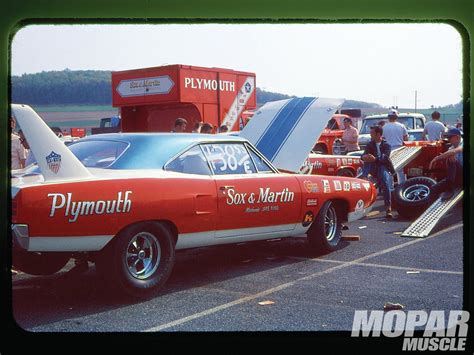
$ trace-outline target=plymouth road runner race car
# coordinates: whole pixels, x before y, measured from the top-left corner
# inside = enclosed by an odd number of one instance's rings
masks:
[[[257,149],[244,138],[221,135],[153,133],[106,134],[86,137],[66,147],[31,108],[25,105],[12,105],[12,112],[25,133],[39,165],[31,170],[12,172],[12,215],[13,261],[15,267],[25,272],[38,275],[54,273],[62,268],[74,253],[80,253],[96,264],[97,269],[111,286],[137,297],[147,296],[161,288],[170,275],[175,259],[175,250],[203,246],[295,236],[306,234],[311,248],[331,251],[337,247],[341,237],[341,223],[363,217],[376,199],[376,190],[370,182],[353,178],[280,173]]]

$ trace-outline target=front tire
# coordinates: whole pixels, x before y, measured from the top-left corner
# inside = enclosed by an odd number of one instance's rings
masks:
[[[332,201],[326,201],[321,208],[317,217],[310,228],[307,233],[310,248],[314,251],[326,253],[336,250],[340,241],[342,233],[342,224],[341,218],[336,207]]]
[[[31,275],[44,276],[53,274],[59,271],[66,265],[70,258],[69,254],[50,252],[35,252],[17,251],[13,251],[13,256],[12,265],[14,269],[18,270]]]
[[[403,217],[409,219],[414,219],[421,215],[434,200],[436,198],[436,194],[431,189],[436,183],[436,181],[427,177],[414,177],[397,186],[393,195],[398,214]]]
[[[99,257],[96,264],[99,273],[110,286],[120,292],[136,298],[146,298],[156,293],[164,286],[170,275],[174,265],[175,258],[174,239],[169,229],[160,223],[152,222],[144,222],[127,228],[114,238],[116,239]]]

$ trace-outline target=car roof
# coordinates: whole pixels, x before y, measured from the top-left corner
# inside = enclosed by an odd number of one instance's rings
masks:
[[[426,117],[422,114],[418,113],[411,113],[407,112],[409,113],[399,113],[398,116],[399,118],[408,117]],[[388,118],[388,114],[376,114],[374,115],[370,115],[365,117],[364,119],[379,119]]]
[[[110,167],[118,169],[133,169],[154,168],[161,169],[169,160],[193,145],[201,143],[238,142],[248,142],[245,138],[234,136],[215,134],[183,133],[107,133],[87,136],[72,144],[69,147],[82,142],[95,141],[114,141],[127,143],[128,147],[123,153]]]

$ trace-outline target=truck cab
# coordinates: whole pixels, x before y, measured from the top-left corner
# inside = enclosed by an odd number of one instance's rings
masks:
[[[416,141],[421,139],[421,136],[426,123],[426,119],[424,115],[419,113],[399,113],[397,121],[403,124],[407,129],[410,141]],[[377,125],[380,121],[388,122],[388,114],[379,114],[377,115],[373,115],[367,116],[363,119],[361,128],[359,131],[359,147],[363,150],[370,140],[370,127]]]

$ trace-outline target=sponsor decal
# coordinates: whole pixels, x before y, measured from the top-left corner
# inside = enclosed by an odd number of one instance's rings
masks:
[[[332,165],[332,166],[336,165],[336,159],[327,159],[327,163],[328,165]],[[338,163],[337,165],[339,165]]]
[[[52,198],[50,213],[49,217],[53,217],[61,211],[65,217],[69,217],[67,222],[76,222],[79,216],[92,215],[112,214],[119,213],[127,213],[131,211],[132,201],[130,198],[132,191],[127,191],[123,192],[118,192],[116,199],[112,200],[78,201],[73,199],[73,193],[68,193],[64,194],[60,193],[50,193],[46,196]]]
[[[340,181],[338,180],[334,180],[333,182],[334,186],[334,189],[337,191],[342,191],[342,186]]]
[[[304,228],[308,226],[312,223],[314,219],[314,215],[312,211],[309,211],[305,213],[302,224]]]
[[[55,174],[56,174],[59,172],[61,165],[61,155],[56,153],[53,151],[47,156],[46,157],[46,161],[49,169]]]
[[[244,86],[245,87],[245,91],[248,93],[250,93],[252,89],[252,84],[251,86],[250,82],[246,82]]]
[[[116,90],[121,97],[126,97],[146,95],[168,94],[174,86],[173,80],[167,75],[163,76],[145,78],[141,78],[126,80],[122,80],[117,86]]]
[[[316,199],[307,199],[307,201],[306,205],[309,206],[317,206],[318,202],[318,200]]]
[[[328,180],[324,180],[324,178],[322,181],[323,185],[323,189],[324,193],[330,193],[331,191],[330,185]]]
[[[227,191],[227,196],[226,201],[227,205],[238,205],[260,203],[277,203],[275,202],[283,203],[294,202],[295,193],[286,188],[281,191],[274,192],[268,187],[266,188],[259,188],[259,193],[246,193],[236,192],[234,188],[229,188]]]
[[[364,208],[364,201],[362,200],[358,200],[355,207],[355,211],[358,212],[363,210]]]
[[[404,337],[401,351],[465,351],[468,328],[468,322],[470,315],[468,311],[458,310],[445,311],[439,310],[426,311],[422,310],[391,310],[387,312],[380,310],[374,311],[360,310],[356,310],[354,316],[351,335],[353,337],[379,337],[382,335],[387,338]],[[420,336],[414,337],[416,331],[420,331]]]
[[[366,182],[368,183],[362,183],[362,184],[366,191],[368,191],[370,188],[370,183]]]
[[[361,190],[361,184],[358,182],[352,182],[351,185],[353,190]]]
[[[352,158],[348,158],[347,163],[348,161],[348,165],[352,165],[353,163],[353,159]]]
[[[307,180],[305,180],[304,183],[305,188],[308,193],[315,193],[319,192],[319,188],[317,184],[317,183]]]
[[[350,189],[351,185],[349,181],[344,181],[343,184],[343,190],[346,191],[350,191]]]
[[[323,163],[317,160],[316,161],[312,161],[307,158],[304,162],[299,172],[302,174],[310,174],[313,170],[317,169],[321,169],[323,167]]]
[[[184,87],[187,88],[202,90],[211,90],[215,91],[217,90],[221,91],[234,92],[235,90],[235,82],[231,81],[224,80],[206,79],[200,78],[184,77]]]
[[[343,165],[347,165],[347,160],[348,159],[344,158],[342,160]]]

